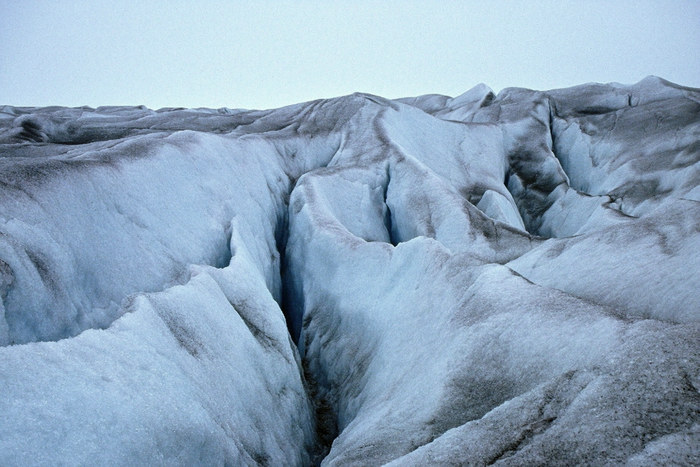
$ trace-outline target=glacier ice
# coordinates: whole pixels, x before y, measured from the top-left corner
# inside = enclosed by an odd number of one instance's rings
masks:
[[[353,465],[700,464],[700,91],[650,77],[634,85],[590,84],[550,91],[509,88],[496,94],[483,83],[455,98],[431,95],[392,100],[361,93],[269,110],[21,107],[0,106],[0,433],[0,464]]]

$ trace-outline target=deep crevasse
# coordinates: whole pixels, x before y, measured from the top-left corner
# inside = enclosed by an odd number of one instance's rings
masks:
[[[508,89],[496,96],[481,85],[457,98],[429,96],[393,101],[361,94],[268,111],[105,109],[4,109],[2,131],[2,313],[0,338],[13,345],[0,348],[4,421],[0,423],[3,463],[49,463],[308,464],[324,458],[326,464],[524,463],[693,461],[698,439],[698,198],[698,92],[652,78],[630,87],[592,85],[548,92]],[[292,335],[298,338],[308,386],[303,386],[300,356],[291,342],[278,302],[283,302]],[[669,117],[639,130],[645,116],[661,112]]]

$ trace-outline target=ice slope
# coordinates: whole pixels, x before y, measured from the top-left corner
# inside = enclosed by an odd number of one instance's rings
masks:
[[[483,84],[455,98],[433,95],[395,100],[359,94],[271,110],[103,108],[0,108],[0,413],[0,464],[352,465],[619,464],[700,464],[700,223],[700,92],[651,77],[633,86],[592,84],[545,92],[513,88],[495,94]]]

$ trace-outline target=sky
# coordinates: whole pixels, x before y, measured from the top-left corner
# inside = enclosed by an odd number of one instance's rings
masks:
[[[700,88],[700,0],[654,1],[412,1],[318,1],[48,0],[0,0],[0,105],[41,106],[145,105],[151,107],[271,108],[314,99],[338,96],[360,91],[392,98],[434,93],[456,96],[483,82],[496,91],[512,86],[544,90],[591,82],[633,83],[653,74],[679,84]]]

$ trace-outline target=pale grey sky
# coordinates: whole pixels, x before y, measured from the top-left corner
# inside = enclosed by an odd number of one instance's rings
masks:
[[[126,105],[252,108],[269,108],[317,98],[338,96],[360,90],[392,98],[430,93],[457,95],[483,81],[496,91],[509,86],[549,89],[594,81],[632,83],[652,74],[686,86],[700,87],[700,1],[476,1],[200,1],[0,0],[0,104],[33,106],[48,105]]]

